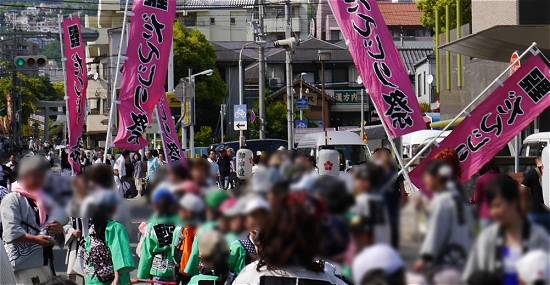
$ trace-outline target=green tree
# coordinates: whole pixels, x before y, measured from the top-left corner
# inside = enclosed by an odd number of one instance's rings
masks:
[[[207,147],[214,143],[212,133],[213,132],[211,127],[209,126],[202,126],[195,136],[195,142],[197,146],[202,147]]]
[[[439,20],[440,32],[445,32],[445,6],[449,4],[450,14],[450,25],[451,29],[456,29],[456,0],[419,0],[417,3],[417,8],[423,12],[423,14],[421,18],[421,22],[423,26],[430,29],[435,30],[435,9],[437,9],[439,14]],[[460,0],[461,14],[462,25],[471,22],[471,0]]]
[[[27,76],[21,73],[17,73],[17,82],[16,93],[22,100],[22,121],[27,125],[29,116],[37,111],[36,102],[43,100],[50,101],[63,100],[64,92],[62,83],[58,83],[52,84],[47,76]],[[6,76],[1,78],[0,79],[0,109],[5,109],[7,106],[7,97],[12,93],[12,81],[11,76]]]
[[[227,93],[227,87],[216,68],[216,56],[214,48],[200,31],[187,29],[178,21],[174,26],[174,60],[175,78],[176,82],[188,76],[188,69],[191,68],[194,73],[209,69],[213,69],[215,73],[211,76],[205,76],[195,77],[196,86],[195,89],[195,96],[196,126],[210,126],[211,129],[215,127],[219,116],[218,112],[211,111],[217,109],[224,100]]]
[[[53,41],[47,45],[41,50],[41,54],[45,56],[49,59],[53,59],[54,60],[59,64],[61,64],[60,41]]]
[[[266,102],[266,117],[267,121],[266,127],[267,137],[272,138],[276,138],[287,139],[287,113],[286,104],[280,100],[279,102]]]

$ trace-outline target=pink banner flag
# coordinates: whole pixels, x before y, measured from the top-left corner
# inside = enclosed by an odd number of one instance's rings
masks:
[[[426,128],[426,124],[423,120],[421,111],[405,67],[397,51],[390,33],[385,23],[375,0],[329,0],[330,6],[348,46],[356,67],[367,91],[378,111],[380,117],[385,123],[388,128],[389,135],[394,139],[408,133]]]
[[[438,147],[411,172],[410,176],[412,181],[419,189],[423,190],[422,177],[426,167],[432,158],[444,149],[453,149],[458,153],[461,169],[461,181],[466,182],[473,176],[517,135],[525,128],[542,112],[550,106],[550,72],[549,63],[540,56],[532,56],[498,88],[473,110],[468,117],[441,142]]]
[[[119,127],[117,135],[114,141],[114,145],[119,148],[135,151],[145,147],[148,143],[144,136],[147,127],[152,119],[152,113],[161,96],[165,95],[164,86],[168,68],[168,63],[173,34],[173,26],[176,10],[176,0],[134,0],[133,13],[129,35],[129,41],[127,49],[127,59],[124,64],[123,75],[119,99]]]
[[[86,106],[87,70],[86,63],[86,56],[84,47],[84,43],[81,32],[80,18],[69,18],[62,22],[63,35],[64,55],[66,59],[66,90],[67,94],[68,145],[67,149],[69,156],[69,161],[75,173],[81,173],[80,160],[80,155],[82,144],[82,135],[84,130]]]
[[[156,108],[158,116],[159,125],[161,130],[163,145],[164,152],[167,162],[172,163],[181,160],[185,158],[179,142],[177,133],[166,96],[161,96]]]

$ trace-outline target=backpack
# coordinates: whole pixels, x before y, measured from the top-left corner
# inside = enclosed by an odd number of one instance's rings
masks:
[[[86,267],[88,272],[86,273],[91,273],[97,277],[99,281],[103,283],[107,282],[111,282],[115,278],[114,269],[112,258],[110,250],[104,241],[98,238],[93,225],[90,229],[90,251],[87,255],[85,259]]]

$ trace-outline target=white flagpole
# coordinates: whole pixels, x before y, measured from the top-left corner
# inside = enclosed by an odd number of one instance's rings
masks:
[[[413,164],[427,149],[433,145],[440,136],[447,130],[463,115],[475,104],[476,104],[489,89],[500,81],[501,77],[503,76],[516,64],[529,52],[533,50],[537,45],[534,41],[525,51],[520,54],[518,58],[513,62],[500,74],[484,89],[465,107],[447,124],[437,136],[431,139],[427,145],[426,145],[413,157],[411,159],[392,179],[392,181],[396,179],[399,174],[406,173],[406,168]]]
[[[64,138],[65,142],[65,150],[69,156],[69,149],[67,148],[68,144],[68,138],[70,138],[71,134],[69,119],[69,111],[68,96],[67,89],[66,66],[66,62],[67,58],[65,57],[64,50],[63,32],[62,25],[63,16],[60,12],[58,15],[58,24],[59,32],[60,48],[62,68],[64,84],[64,99],[66,103],[66,111],[65,113],[66,119],[67,137]],[[74,169],[71,164],[71,170],[73,176],[74,174]],[[46,118],[45,122],[48,123],[48,118]],[[80,163],[79,161],[76,163]]]
[[[109,116],[107,134],[106,138],[104,154],[103,159],[103,163],[106,162],[108,150],[111,146],[112,134],[113,116],[117,98],[116,93],[116,88],[118,79],[118,75],[120,67],[121,49],[122,49],[124,34],[125,34],[127,18],[128,6],[129,0],[125,0],[125,4],[121,34],[118,51],[117,59],[116,64],[115,75],[112,89],[111,100],[111,104],[109,112]]]

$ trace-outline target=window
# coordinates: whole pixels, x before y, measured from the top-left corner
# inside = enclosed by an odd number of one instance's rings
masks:
[[[422,74],[418,73],[420,74],[417,74],[416,87],[417,87],[416,94],[417,92],[417,97],[421,97],[422,95],[422,84],[423,86],[422,79]]]
[[[340,83],[345,83],[349,82],[348,79],[348,72],[347,68],[336,68],[332,70],[332,81],[327,81],[325,82]]]
[[[235,25],[236,23],[236,19],[233,17],[230,18],[230,23],[231,25]]]
[[[341,36],[341,32],[338,30],[331,30],[330,33],[330,40],[333,41],[338,41],[342,39]]]
[[[215,18],[214,17],[210,17],[210,25],[215,25]]]
[[[197,26],[197,14],[195,13],[189,13],[189,14],[183,17],[183,22],[184,26],[191,27]]]

